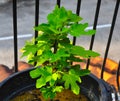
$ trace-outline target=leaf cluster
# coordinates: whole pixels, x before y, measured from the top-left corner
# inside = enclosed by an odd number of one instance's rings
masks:
[[[89,50],[85,50],[83,47],[71,44],[71,42],[67,35],[70,35],[75,37],[79,37],[82,35],[93,35],[95,34],[95,30],[86,30],[87,26],[88,28],[88,23],[83,24],[79,22],[83,19],[81,17],[73,13],[69,10],[67,10],[63,7],[59,8],[57,5],[55,8],[47,17],[48,22],[47,23],[43,23],[33,28],[40,33],[39,34],[37,38],[32,40],[32,41],[26,43],[22,50],[23,50],[23,55],[21,56],[27,56],[28,60],[28,62],[32,64],[36,62],[36,68],[30,72],[30,76],[34,79],[36,79],[36,88],[39,88],[43,95],[46,99],[50,98],[51,99],[55,97],[56,93],[56,92],[60,92],[64,89],[71,89],[75,94],[79,94],[80,92],[80,88],[78,84],[82,82],[80,77],[85,75],[89,75],[90,71],[85,69],[85,70],[80,69],[79,65],[72,66],[72,62],[82,62],[82,59],[77,57],[89,58],[98,56],[100,55],[96,52]],[[36,44],[34,43],[37,42]]]

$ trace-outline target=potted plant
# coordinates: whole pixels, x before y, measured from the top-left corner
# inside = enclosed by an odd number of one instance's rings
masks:
[[[99,80],[90,74],[90,71],[86,69],[81,69],[80,65],[73,65],[73,62],[83,62],[82,58],[87,58],[99,56],[99,53],[90,50],[86,50],[81,46],[73,45],[69,37],[68,36],[70,35],[74,37],[79,37],[82,35],[91,35],[95,34],[96,30],[86,30],[87,26],[88,28],[88,23],[78,23],[83,19],[80,17],[73,13],[69,10],[67,10],[63,7],[59,8],[57,5],[55,8],[47,17],[48,22],[47,23],[43,23],[39,25],[34,27],[35,30],[39,32],[38,36],[36,39],[32,39],[32,41],[26,42],[25,46],[22,49],[23,53],[22,57],[27,56],[28,62],[28,63],[33,64],[35,64],[35,68],[31,70],[27,71],[24,71],[19,74],[14,74],[16,75],[9,78],[9,84],[12,84],[11,86],[12,86],[10,91],[8,91],[10,86],[5,86],[6,82],[3,83],[0,87],[0,91],[4,89],[5,88],[7,88],[7,93],[5,92],[0,93],[2,95],[1,99],[4,99],[5,96],[9,95],[11,96],[7,99],[12,98],[10,97],[17,94],[13,93],[12,92],[12,91],[16,91],[17,93],[27,88],[27,89],[31,87],[32,83],[35,84],[36,88],[39,89],[45,99],[54,99],[57,93],[69,89],[76,95],[78,95],[82,92],[87,91],[86,95],[88,95],[90,100],[91,101],[99,101],[99,99],[102,99],[102,101],[110,101],[111,96],[109,90],[110,89],[107,89],[106,85],[103,80]],[[94,97],[94,95],[90,95],[93,91],[98,98]],[[10,83],[11,81],[15,81],[17,83],[15,83]],[[19,91],[15,90],[19,87]],[[84,90],[83,86],[87,87]],[[17,86],[15,88],[14,84]],[[91,76],[86,76],[86,75],[90,75]],[[103,96],[100,98],[98,97]],[[22,79],[25,78],[25,80]],[[30,78],[29,76],[30,73]],[[90,91],[87,90],[89,89]]]

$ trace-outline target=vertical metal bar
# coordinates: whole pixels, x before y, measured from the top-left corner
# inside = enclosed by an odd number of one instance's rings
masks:
[[[77,14],[79,17],[81,5],[81,0],[78,0],[77,3],[76,15]],[[73,45],[77,44],[76,43],[76,37],[73,37]]]
[[[120,62],[119,60],[118,68],[116,76],[117,81],[117,85],[119,93],[120,93],[120,82],[119,78],[120,74]]]
[[[113,33],[116,20],[118,12],[120,0],[117,0],[116,3],[114,13],[111,27],[109,36],[107,44],[105,53],[102,67],[101,72],[101,77],[103,80],[103,76],[105,67],[106,61],[108,55],[109,49],[111,42]]]
[[[57,4],[59,8],[60,7],[61,1],[62,0],[57,0]]]
[[[98,20],[99,13],[101,4],[101,0],[98,0],[97,3],[95,16],[94,20],[93,29],[96,30],[96,28]],[[90,44],[90,48],[88,49],[92,50],[94,42],[95,36],[96,35],[92,35]],[[86,67],[88,69],[90,63],[90,59],[88,59]]]
[[[14,40],[14,63],[15,67],[14,65],[14,71],[17,72],[18,70],[18,52],[17,48],[18,50],[17,45],[17,0],[13,0],[13,26]]]
[[[39,0],[35,0],[35,26],[38,26],[39,22]],[[38,31],[35,31],[35,38],[39,37],[38,36]],[[38,62],[34,62],[34,67],[37,63]],[[37,41],[35,41],[35,44],[37,44]],[[37,53],[37,51],[35,54],[36,57]]]
[[[78,0],[77,3],[76,15],[77,13],[78,17],[80,14],[81,2],[81,0]]]
[[[35,26],[38,26],[39,22],[39,0],[35,0]],[[38,37],[38,31],[35,31],[35,38]]]

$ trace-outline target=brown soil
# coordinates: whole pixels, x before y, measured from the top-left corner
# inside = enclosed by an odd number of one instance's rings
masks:
[[[42,95],[39,91],[40,90],[29,90],[31,91],[27,91],[20,94],[11,100],[9,101],[90,101],[82,94],[77,95],[73,94],[70,90],[65,90],[61,93],[58,93],[56,97],[52,100],[45,100]]]

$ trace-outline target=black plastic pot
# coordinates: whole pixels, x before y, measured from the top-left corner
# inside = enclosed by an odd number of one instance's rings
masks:
[[[29,71],[32,69],[16,73],[12,75],[6,80],[0,84],[0,101],[8,101],[12,98],[17,95],[21,92],[35,88],[35,80],[31,79],[30,75],[29,77]],[[92,75],[88,75],[90,76],[86,76],[82,77],[82,84],[80,84],[81,88],[81,93],[88,97],[90,101],[112,101],[111,91],[111,87],[106,83],[103,80],[99,79]]]

